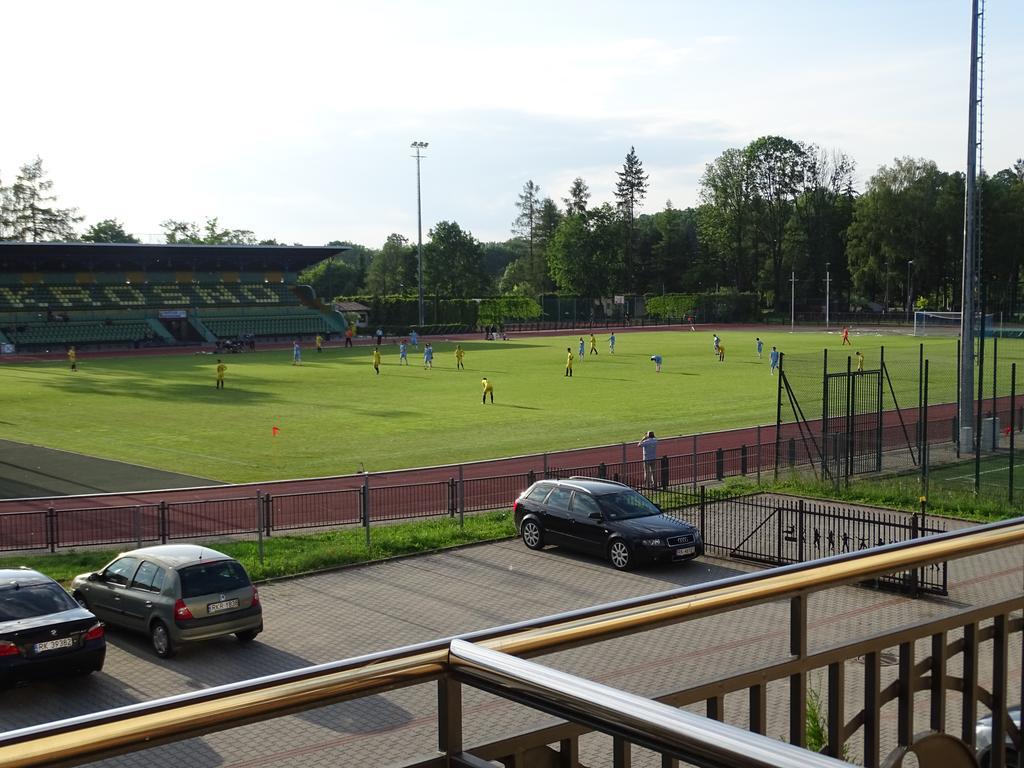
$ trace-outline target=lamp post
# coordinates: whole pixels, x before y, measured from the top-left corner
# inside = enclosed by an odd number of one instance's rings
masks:
[[[795,277],[795,269],[791,274],[791,332],[795,330],[795,282],[798,280]]]
[[[826,296],[825,315],[826,331],[829,327],[830,323],[830,263],[826,263],[826,276],[825,280],[826,284]]]
[[[912,275],[911,268],[914,263],[914,260],[908,260],[907,265],[907,323],[909,324],[911,320],[912,296],[912,283],[911,285]]]
[[[421,150],[428,146],[428,142],[414,141],[410,145],[415,151],[415,155],[417,171],[417,208],[418,230],[417,266],[418,298],[418,325],[422,331],[424,323],[424,299],[423,274],[421,196],[420,171]]]

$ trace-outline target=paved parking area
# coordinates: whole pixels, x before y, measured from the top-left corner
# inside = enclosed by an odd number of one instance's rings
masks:
[[[262,589],[267,631],[246,648],[229,637],[183,650],[177,658],[164,662],[151,654],[146,639],[111,630],[106,670],[89,678],[15,688],[0,699],[0,728],[6,730],[492,626],[726,577],[746,569],[743,565],[710,559],[630,573],[616,572],[606,564],[553,549],[532,553],[516,540],[266,584]],[[103,761],[102,766],[292,766],[387,765],[431,753],[436,745],[436,688],[426,684]],[[545,664],[645,695],[654,695],[783,656],[788,652],[788,607],[768,603],[733,614],[657,630],[537,659]],[[1017,548],[951,565],[951,599],[917,601],[860,588],[842,588],[825,593],[811,601],[812,645],[834,643],[924,617],[941,615],[982,596],[1020,593],[1021,553]],[[465,733],[469,743],[552,722],[548,717],[477,692],[465,692]],[[769,719],[769,735],[784,736],[787,728],[783,719]]]

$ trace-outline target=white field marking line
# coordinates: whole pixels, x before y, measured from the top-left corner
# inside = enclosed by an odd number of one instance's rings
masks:
[[[1008,472],[1009,468],[1005,466],[1003,467],[999,467],[987,470],[983,470],[978,473],[982,475],[997,472]],[[967,480],[971,480],[975,477],[973,473],[971,474],[947,478],[952,481]],[[1013,467],[1018,468],[1024,467],[1024,463],[1018,464],[1015,463]]]

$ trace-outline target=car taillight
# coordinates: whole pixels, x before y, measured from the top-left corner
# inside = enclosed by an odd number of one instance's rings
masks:
[[[174,608],[175,618],[179,620],[190,620],[194,618],[190,610],[182,599],[178,599],[175,604]]]
[[[104,636],[104,626],[100,623],[95,623],[86,633],[84,637],[85,641],[97,640]]]
[[[253,589],[252,602],[252,606],[260,606],[261,604],[260,597],[257,589],[254,585]]]
[[[8,641],[0,641],[0,657],[19,655],[21,653],[15,644]]]
[[[519,500],[516,500],[513,505],[513,512],[514,514],[518,513],[519,508],[520,504]]]

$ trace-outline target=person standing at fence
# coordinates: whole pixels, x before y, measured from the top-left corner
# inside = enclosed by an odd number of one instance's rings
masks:
[[[457,370],[464,370],[464,365],[463,361],[465,353],[461,346],[462,345],[457,345],[455,352],[455,356],[457,364]]]
[[[410,331],[410,340],[413,347],[414,348],[418,349],[418,334],[415,328]]]
[[[223,363],[221,359],[218,359],[216,369],[216,388],[220,389],[224,389],[224,380],[226,368],[227,366]]]
[[[757,336],[755,340],[756,342],[756,349],[757,355],[759,360],[762,359],[763,341]]]
[[[614,331],[612,331],[609,337],[609,344],[610,354],[615,354],[615,347],[616,339]]]
[[[842,330],[842,341],[841,345],[852,345],[849,339],[849,331],[848,327],[844,326]]]
[[[488,394],[490,397],[490,401],[493,405],[494,400],[493,395],[493,384],[485,377],[483,377],[481,383],[483,388],[482,403],[486,405]]]
[[[402,365],[403,363],[408,366],[408,361],[407,356],[408,346],[406,341],[407,340],[403,338],[400,343],[399,347],[400,359],[399,364]]]
[[[864,357],[860,350],[856,351],[854,356],[856,360],[856,371],[858,374],[862,374],[864,370]]]
[[[659,373],[661,372],[662,363],[663,359],[661,355],[656,354],[650,357],[650,360],[654,362],[656,366],[656,372]]]
[[[773,375],[779,364],[779,357],[780,353],[775,346],[773,346],[769,356],[770,366],[770,375]]]
[[[345,347],[352,347],[353,345],[352,339],[354,332],[353,325],[348,325],[345,332]]]
[[[380,373],[381,355],[379,347],[375,346],[372,351],[372,364],[375,371],[375,374],[379,375]]]
[[[645,477],[644,482],[649,487],[656,487],[656,458],[657,440],[653,431],[648,431],[638,444],[641,449],[644,466]]]
[[[574,357],[572,352],[571,347],[567,347],[567,359],[565,371],[565,377],[573,377],[573,363]]]

